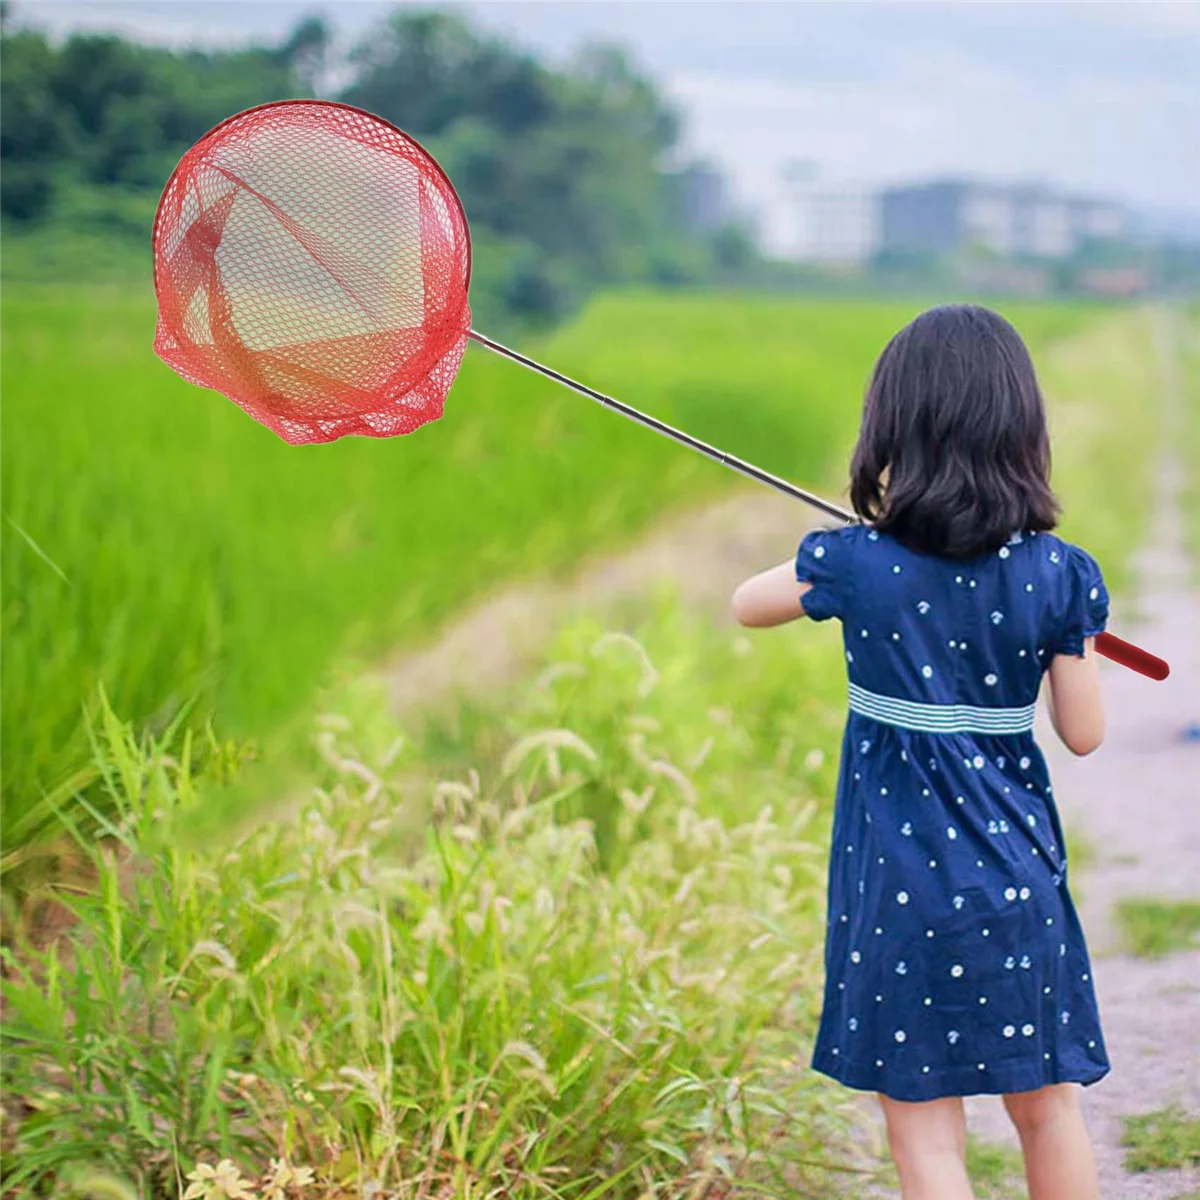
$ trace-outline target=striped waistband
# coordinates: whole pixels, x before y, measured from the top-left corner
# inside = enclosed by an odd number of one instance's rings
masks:
[[[1028,732],[1033,728],[1036,703],[1020,708],[996,708],[918,703],[877,694],[850,682],[849,687],[849,706],[851,711],[883,723],[920,732],[948,734],[956,733],[1013,734]]]

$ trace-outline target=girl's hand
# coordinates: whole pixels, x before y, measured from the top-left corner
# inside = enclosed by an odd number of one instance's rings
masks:
[[[797,582],[795,557],[747,580],[736,589],[732,601],[732,614],[740,624],[750,627],[767,627],[779,625],[806,615],[799,599],[812,587],[810,583]]]

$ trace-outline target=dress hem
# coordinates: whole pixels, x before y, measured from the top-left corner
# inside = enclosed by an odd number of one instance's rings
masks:
[[[810,1064],[812,1069],[854,1090],[881,1093],[891,1099],[910,1102],[917,1102],[953,1096],[1000,1095],[1031,1091],[1059,1083],[1078,1083],[1087,1088],[1110,1073],[1111,1065],[1107,1063],[1055,1071],[1049,1068],[1022,1064],[1011,1064],[979,1072],[980,1080],[966,1084],[971,1072],[966,1068],[930,1073],[914,1080],[910,1077],[901,1079],[889,1074],[888,1069],[857,1065],[826,1056],[815,1056]]]

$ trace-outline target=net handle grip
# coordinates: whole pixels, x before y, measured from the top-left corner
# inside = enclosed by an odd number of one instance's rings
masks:
[[[478,344],[601,404],[610,409],[717,462],[846,523],[859,523],[859,518],[855,513],[698,439],[603,393],[597,391],[471,329],[467,335]],[[1107,631],[1096,636],[1095,647],[1098,653],[1151,679],[1161,681],[1168,677],[1170,669],[1165,660]]]

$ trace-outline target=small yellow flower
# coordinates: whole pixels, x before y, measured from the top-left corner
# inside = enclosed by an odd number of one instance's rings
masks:
[[[191,1182],[184,1194],[183,1200],[222,1200],[255,1200],[255,1194],[231,1160],[223,1159],[215,1167],[202,1163],[186,1176]]]
[[[270,1165],[270,1173],[263,1185],[263,1200],[285,1200],[289,1189],[296,1191],[315,1181],[314,1171],[308,1167],[293,1167],[284,1159],[272,1159]]]

